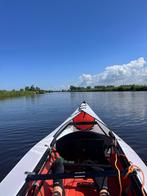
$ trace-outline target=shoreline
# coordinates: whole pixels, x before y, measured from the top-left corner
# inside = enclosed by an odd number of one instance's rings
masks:
[[[147,85],[138,85],[134,84],[132,85],[126,85],[114,86],[110,85],[106,86],[97,86],[92,87],[90,86],[84,87],[72,86],[72,84],[68,90],[70,92],[115,92],[119,91],[117,92],[129,91],[133,92],[138,91],[147,91]]]
[[[0,90],[0,100],[8,98],[19,97],[26,96],[30,96],[40,94],[50,93],[52,91],[40,89],[39,87],[34,87],[33,85],[30,87],[28,86],[23,89],[22,87],[20,90],[14,90],[16,89],[10,90]]]
[[[97,86],[93,87],[89,86],[85,87],[73,86],[71,85],[69,89],[65,90],[66,89],[58,90],[45,90],[41,89],[38,87],[34,87],[33,85],[30,87],[28,86],[23,89],[17,90],[0,90],[0,100],[1,100],[9,98],[19,97],[26,96],[30,96],[34,95],[43,94],[54,92],[70,92],[68,93],[77,92],[140,92],[147,91],[147,85],[137,85],[133,84],[135,85],[129,85],[111,86]]]
[[[13,91],[12,93],[10,92],[1,93],[1,90],[0,92],[0,100],[1,100],[9,98],[13,98],[17,97],[30,96],[37,95],[41,94],[39,95],[48,93],[50,92],[41,93],[31,92],[20,93],[19,91],[15,91],[15,94]]]

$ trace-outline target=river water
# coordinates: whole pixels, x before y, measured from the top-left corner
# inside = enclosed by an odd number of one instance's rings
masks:
[[[147,160],[147,92],[92,92],[84,93],[53,93],[42,95],[38,95],[34,96],[0,100],[0,181],[4,178],[15,165],[31,147],[51,132],[67,118],[79,105],[84,99],[104,122],[121,137],[140,155],[142,159]]]

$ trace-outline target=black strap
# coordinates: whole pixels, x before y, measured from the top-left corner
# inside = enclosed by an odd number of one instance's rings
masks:
[[[95,121],[90,121],[92,122],[70,122],[69,125],[92,125],[99,124]]]
[[[111,170],[109,171],[105,171],[89,172],[77,172],[71,173],[55,174],[29,174],[26,179],[26,182],[32,181],[36,180],[34,181],[41,180],[49,180],[57,178],[60,179],[66,179],[73,178],[77,179],[86,178],[91,178],[93,179],[97,177],[102,177],[117,176],[118,174],[119,173],[115,170]],[[127,170],[121,172],[121,176],[125,176],[127,172]],[[134,172],[130,174],[130,175],[134,175]]]

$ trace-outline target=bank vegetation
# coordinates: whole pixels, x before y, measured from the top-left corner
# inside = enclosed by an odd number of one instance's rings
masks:
[[[51,92],[52,91],[40,89],[39,87],[32,85],[33,86],[28,87],[30,86],[26,86],[25,88],[22,88],[18,90],[12,89],[14,90],[0,90],[0,99],[2,99],[12,97],[27,96],[29,96],[39,94],[43,94]]]

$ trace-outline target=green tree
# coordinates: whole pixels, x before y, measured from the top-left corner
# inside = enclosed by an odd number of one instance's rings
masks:
[[[36,86],[36,91],[40,91],[41,89],[40,88]]]
[[[74,91],[78,88],[76,87],[71,85],[70,87],[70,91]]]
[[[36,89],[33,84],[30,88],[31,91],[35,91]]]
[[[30,90],[29,86],[26,86],[25,89],[25,91],[29,91]]]

